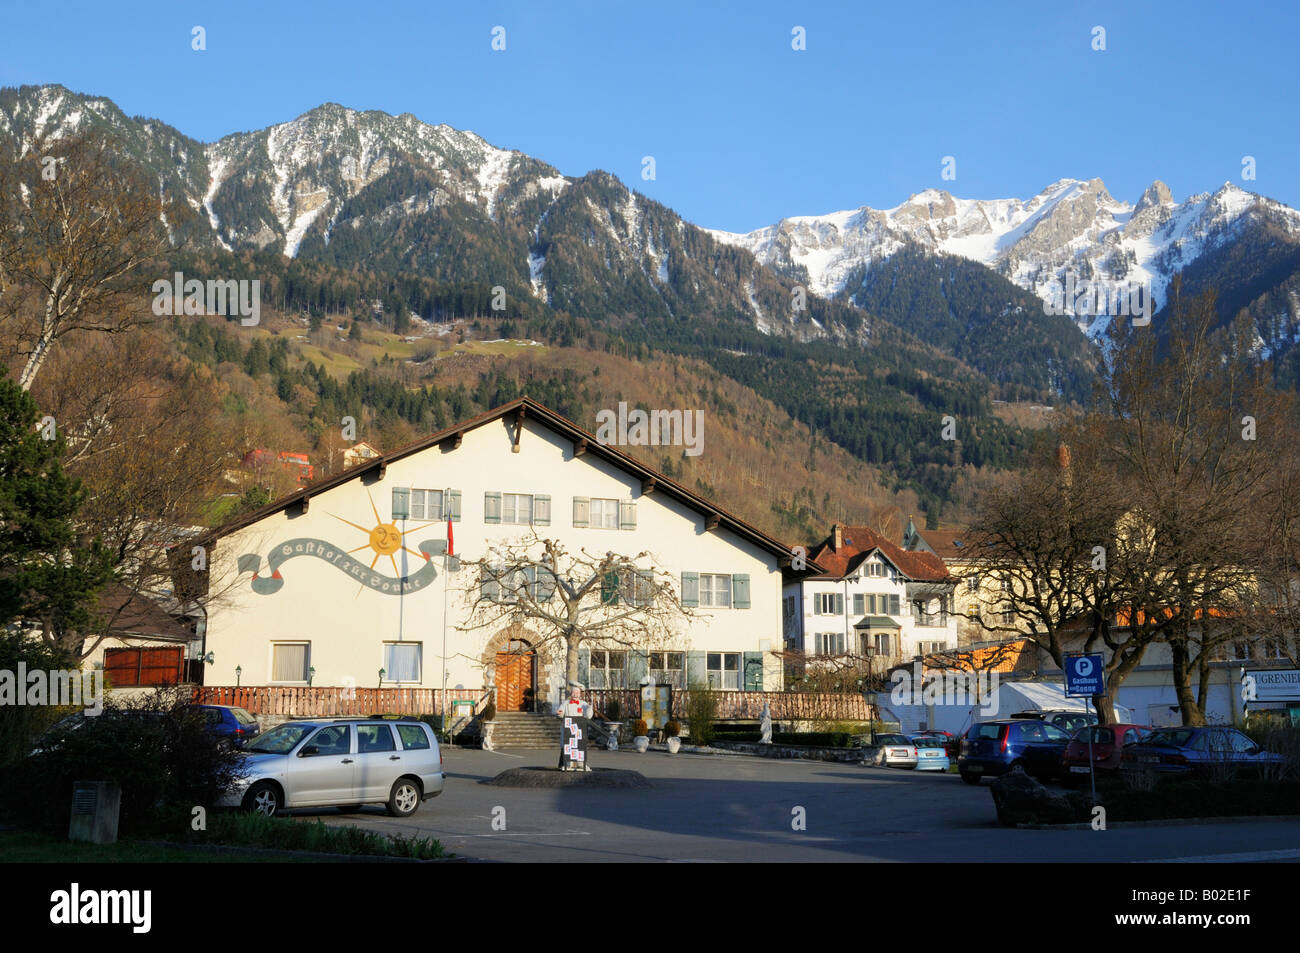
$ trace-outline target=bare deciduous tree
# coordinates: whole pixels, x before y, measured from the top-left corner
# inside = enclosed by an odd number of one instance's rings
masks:
[[[645,551],[632,556],[610,552],[595,555],[583,549],[571,554],[558,540],[542,538],[534,531],[528,537],[494,544],[482,558],[465,564],[470,573],[466,597],[473,611],[472,621],[461,628],[467,632],[518,621],[527,622],[538,632],[541,646],[548,643],[563,648],[565,679],[578,680],[579,650],[585,645],[616,645],[639,650],[671,643],[681,623],[693,617],[689,609],[682,606],[672,574],[657,567],[653,555]]]

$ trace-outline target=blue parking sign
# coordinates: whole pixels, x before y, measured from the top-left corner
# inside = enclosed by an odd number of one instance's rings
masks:
[[[1087,696],[1104,694],[1104,660],[1101,654],[1069,655],[1065,661],[1065,695],[1070,696]]]

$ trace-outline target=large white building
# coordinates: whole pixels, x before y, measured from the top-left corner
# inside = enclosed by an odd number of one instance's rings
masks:
[[[592,688],[636,686],[646,674],[682,687],[704,683],[721,690],[780,690],[782,567],[790,562],[790,549],[526,397],[394,452],[373,458],[285,497],[201,540],[211,547],[207,577],[196,576],[207,590],[203,652],[212,654],[204,676],[207,685],[442,688],[458,689],[496,688],[509,707],[554,704],[562,688],[563,653],[555,642],[548,646],[525,618],[479,630],[468,593],[479,575],[467,565],[498,545],[530,534],[557,540],[570,552],[646,554],[671,577],[691,616],[669,641],[652,646],[591,646],[580,655],[581,678]],[[461,570],[448,573],[444,556],[449,516]],[[406,503],[409,519],[393,517]]]

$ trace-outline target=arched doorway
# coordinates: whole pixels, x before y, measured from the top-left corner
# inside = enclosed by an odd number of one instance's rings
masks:
[[[536,676],[537,655],[530,642],[522,639],[510,639],[502,649],[495,653],[494,680],[497,711],[535,711],[537,681]]]

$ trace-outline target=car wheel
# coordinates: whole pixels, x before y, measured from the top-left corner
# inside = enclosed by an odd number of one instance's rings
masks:
[[[960,776],[963,782],[970,785],[978,785],[981,779],[981,775],[965,771],[960,771]]]
[[[252,786],[243,799],[243,810],[268,817],[273,817],[283,809],[283,802],[281,794],[277,786],[269,781],[262,781]]]
[[[418,784],[413,780],[406,778],[400,778],[393,786],[387,805],[388,811],[392,816],[405,817],[412,815],[418,808],[421,798],[421,792]]]

